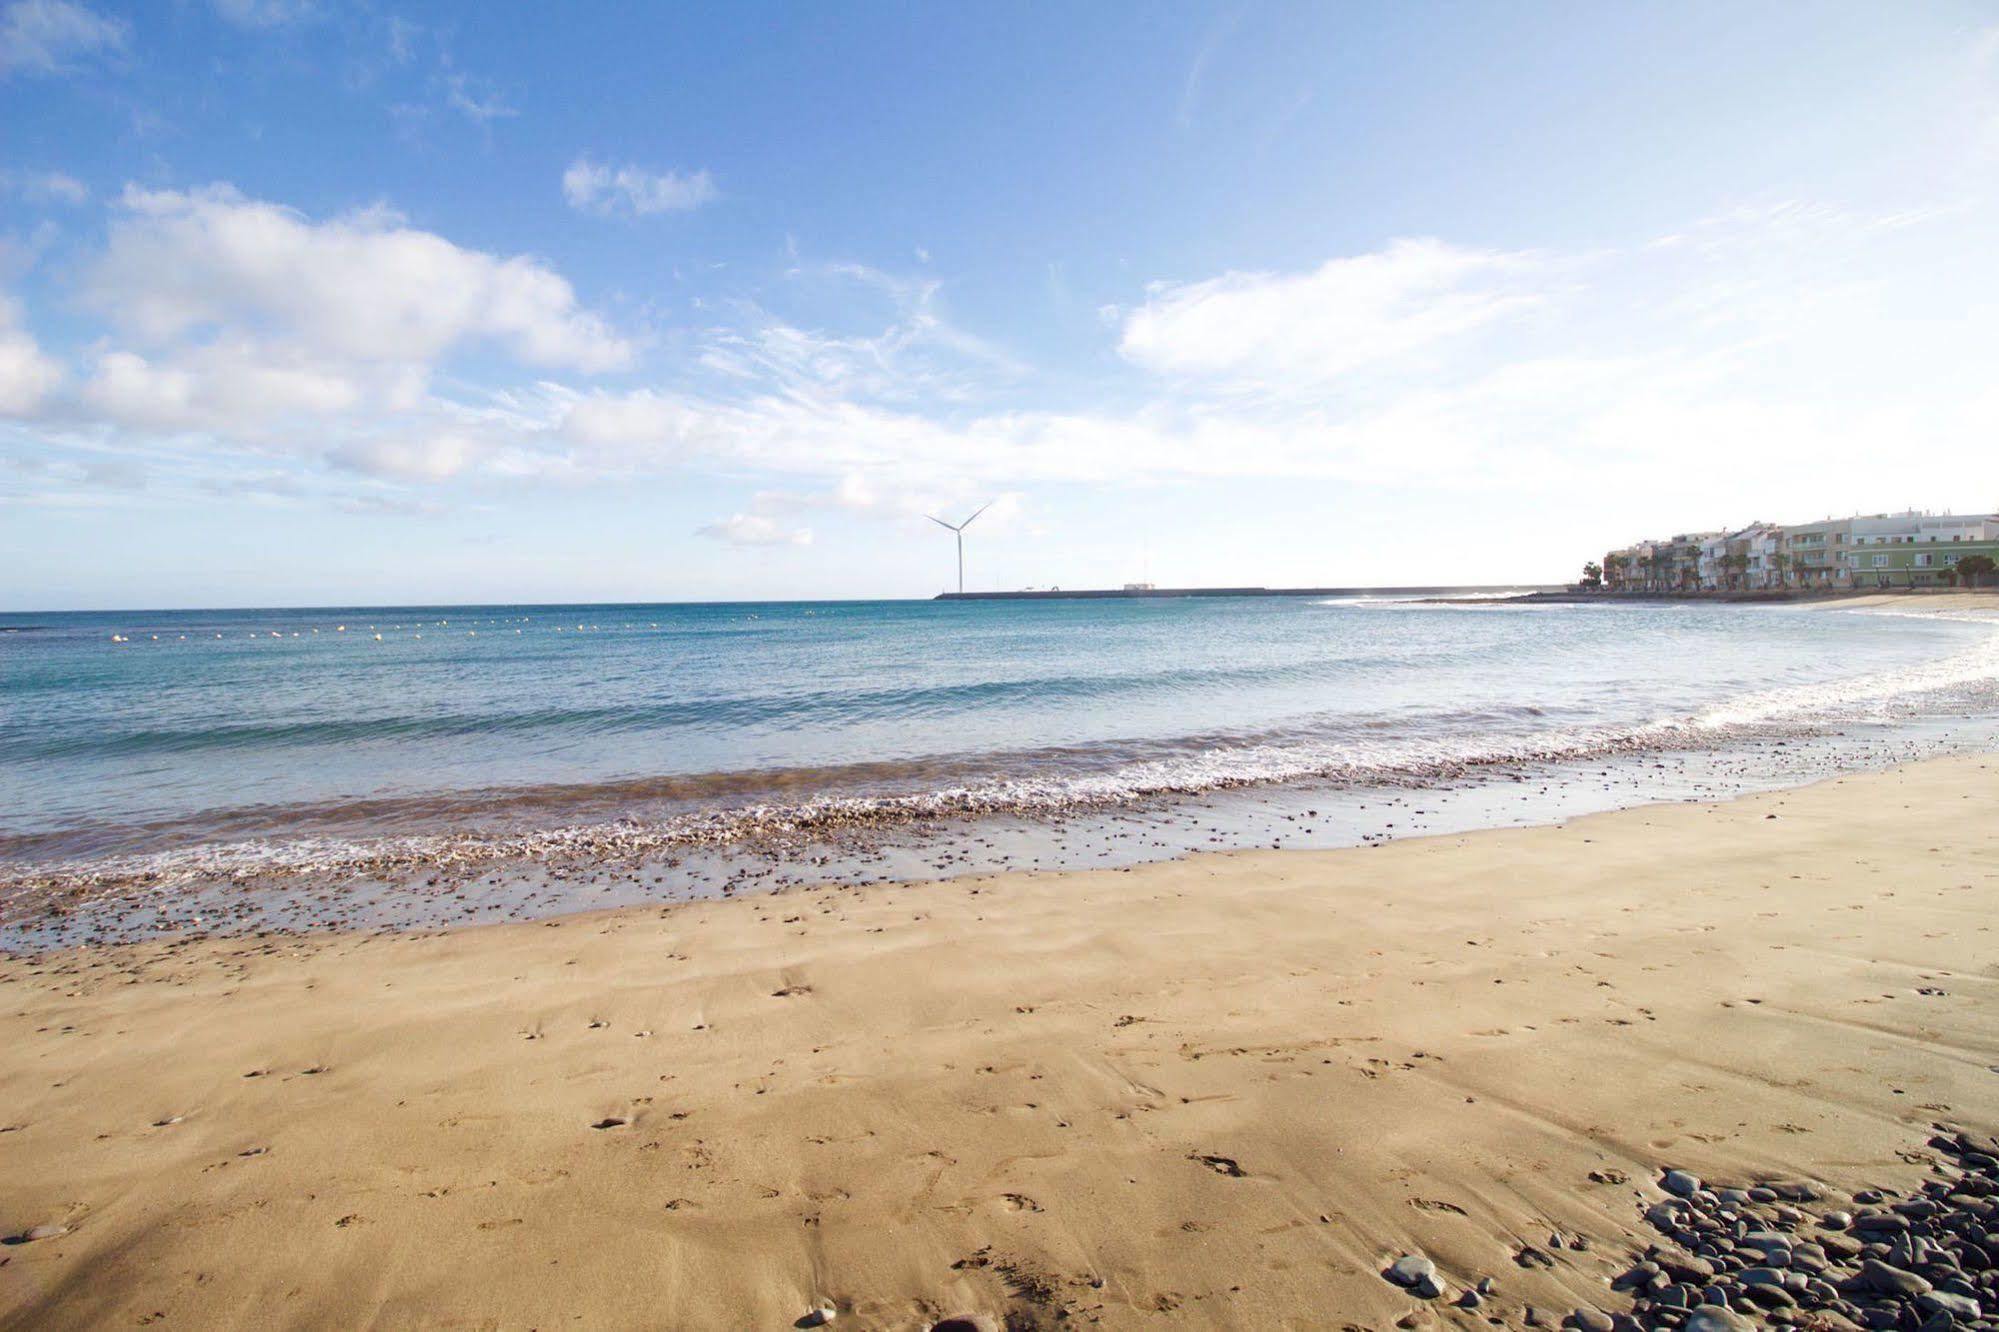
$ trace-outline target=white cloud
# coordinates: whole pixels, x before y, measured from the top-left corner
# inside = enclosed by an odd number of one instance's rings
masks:
[[[1379,252],[1331,259],[1317,269],[1301,274],[1231,273],[1201,282],[1159,285],[1125,320],[1118,350],[1131,362],[1161,374],[1200,377],[1258,387],[1307,385],[1333,380],[1358,369],[1440,344],[1511,313],[1537,298],[1523,281],[1535,266],[1529,256],[1460,248],[1434,239],[1398,240]]]
[[[642,388],[596,388],[546,381],[483,387],[428,373],[432,359],[482,340],[526,358],[535,322],[543,344],[594,347],[573,325],[590,318],[558,276],[525,285],[533,317],[492,313],[513,261],[467,251],[380,213],[321,222],[227,193],[133,194],[116,219],[106,260],[92,272],[93,299],[134,343],[106,342],[74,407],[144,453],[147,432],[200,432],[323,486],[323,464],[376,480],[384,493],[477,481],[593,485],[692,472],[756,487],[756,498],[703,532],[717,540],[782,545],[806,539],[805,514],[824,510],[905,521],[926,511],[959,516],[989,497],[1035,486],[1129,487],[1265,479],[1534,499],[1590,522],[1626,521],[1640,503],[1706,513],[1724,493],[1768,517],[1868,502],[1883,452],[1920,439],[1930,476],[1970,475],[1999,429],[1999,404],[1978,351],[1999,334],[1975,293],[1994,289],[1991,261],[1936,262],[1975,230],[1976,217],[1842,214],[1786,207],[1741,210],[1678,228],[1679,242],[1529,258],[1419,241],[1333,259],[1308,271],[1158,288],[1099,336],[1145,367],[1095,384],[1086,406],[1063,405],[1061,377],[1039,377],[944,320],[935,284],[852,266],[794,266],[766,298],[802,297],[839,312],[837,329],[796,324],[749,303],[705,307],[714,323],[673,337],[685,355]],[[1499,337],[1468,336],[1530,303]],[[1298,350],[1277,334],[1332,330]],[[1146,360],[1127,345],[1147,326]]]
[[[84,387],[83,400],[92,410],[122,425],[164,431],[203,429],[226,435],[253,433],[297,417],[326,417],[349,412],[369,401],[386,408],[399,396],[409,402],[411,386],[400,380],[407,372],[370,367],[350,370],[240,342],[198,347],[159,362],[129,351],[109,351],[99,356],[92,377]]]
[[[89,197],[89,188],[73,177],[59,171],[38,172],[0,171],[0,188],[18,195],[32,202],[50,202],[74,205],[84,203]]]
[[[809,528],[789,528],[768,517],[755,514],[736,513],[721,521],[699,527],[696,534],[740,546],[802,546],[811,544],[813,534]]]
[[[440,433],[426,436],[364,440],[340,447],[330,457],[339,466],[370,475],[419,482],[439,482],[461,474],[489,451],[482,442],[464,434]]]
[[[315,222],[294,210],[244,197],[227,185],[182,192],[127,188],[111,226],[109,246],[89,276],[87,291],[92,303],[134,336],[157,344],[209,329],[273,338],[329,356],[354,360],[430,360],[471,341],[494,340],[528,363],[593,372],[623,368],[633,349],[598,317],[580,306],[568,281],[536,260],[470,251],[380,211]]]
[[[61,366],[43,352],[35,338],[19,327],[15,306],[0,295],[0,416],[26,417],[32,414],[63,377]]]
[[[580,157],[567,168],[562,179],[563,195],[574,209],[599,215],[648,216],[672,212],[690,211],[720,197],[709,172],[704,169],[684,174],[676,171],[654,172],[632,165],[611,167]]]
[[[121,20],[108,18],[70,0],[17,0],[0,11],[0,75],[16,71],[54,72],[66,69],[75,58],[122,50],[129,40],[129,27]]]

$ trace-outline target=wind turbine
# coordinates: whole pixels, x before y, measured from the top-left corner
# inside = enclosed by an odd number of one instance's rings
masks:
[[[958,593],[962,595],[964,591],[963,572],[963,530],[992,505],[989,501],[961,523],[954,525],[933,516],[926,515],[930,520],[947,529],[953,531],[957,541]]]

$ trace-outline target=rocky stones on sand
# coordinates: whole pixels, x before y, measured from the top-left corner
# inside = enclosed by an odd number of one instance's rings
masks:
[[[1425,1280],[1434,1280],[1435,1266],[1430,1260],[1420,1255],[1404,1255],[1393,1262],[1386,1270],[1384,1274],[1389,1281],[1406,1288],[1413,1288]]]
[[[829,1304],[822,1304],[811,1309],[794,1323],[795,1328],[815,1328],[830,1325],[838,1319],[838,1309]]]
[[[1792,1326],[1820,1332],[1999,1332],[1999,1156],[1982,1137],[1941,1126],[1927,1145],[1944,1159],[1921,1188],[1905,1194],[1870,1188],[1817,1209],[1806,1205],[1832,1197],[1826,1187],[1792,1179],[1738,1186],[1702,1184],[1684,1172],[1667,1171],[1661,1182],[1671,1196],[1644,1209],[1645,1220],[1663,1236],[1609,1283],[1632,1301],[1629,1312],[1616,1315],[1613,1332],[1732,1332],[1756,1326]]]
[[[1645,1218],[1655,1229],[1670,1230],[1680,1224],[1681,1219],[1688,1209],[1686,1203],[1676,1198],[1654,1204],[1645,1212]]]
[[[1580,1332],[1613,1332],[1615,1324],[1611,1316],[1597,1309],[1585,1306],[1574,1310],[1566,1321],[1566,1325],[1576,1329]]]
[[[1968,1322],[1980,1318],[1982,1311],[1977,1299],[1961,1293],[1939,1290],[1925,1292],[1917,1298],[1917,1307],[1933,1315],[1939,1313],[1945,1314],[1956,1320]]]
[[[1612,1289],[1644,1289],[1649,1288],[1653,1278],[1662,1272],[1661,1264],[1652,1260],[1646,1260],[1640,1262],[1613,1280]]]
[[[1908,1230],[1908,1219],[1893,1212],[1867,1212],[1853,1218],[1852,1229],[1864,1236],[1875,1236]]]
[[[1702,1189],[1702,1181],[1696,1176],[1683,1170],[1671,1169],[1665,1172],[1660,1185],[1667,1192],[1681,1198],[1689,1198]]]
[[[1703,1285],[1715,1276],[1715,1265],[1705,1258],[1690,1254],[1668,1250],[1663,1250],[1654,1255],[1653,1260],[1660,1269],[1676,1282],[1697,1285]]]
[[[1867,1289],[1879,1293],[1915,1296],[1931,1291],[1931,1283],[1920,1275],[1899,1269],[1873,1258],[1867,1258],[1861,1262],[1859,1281]]]

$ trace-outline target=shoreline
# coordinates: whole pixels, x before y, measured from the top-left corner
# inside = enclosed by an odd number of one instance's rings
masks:
[[[1898,596],[1801,605],[1800,610],[1857,610],[1887,631],[1899,615],[1987,629],[1979,643],[1889,675],[1748,694],[1737,703],[1599,730],[1555,728],[1444,744],[1441,753],[1313,751],[1309,735],[1287,753],[1278,734],[1210,746],[1220,769],[1133,750],[1120,768],[1042,781],[1033,772],[889,780],[894,764],[856,763],[832,772],[883,779],[881,785],[799,796],[819,774],[776,770],[410,796],[409,826],[393,829],[397,798],[214,811],[231,837],[174,845],[172,820],[123,832],[135,849],[108,844],[74,858],[0,860],[0,958],[180,936],[197,938],[378,929],[424,930],[636,904],[658,905],[778,890],[1039,870],[1132,866],[1228,848],[1329,849],[1433,833],[1528,825],[1664,801],[1723,798],[1949,754],[1999,749],[1999,715],[1990,708],[1991,626],[1979,593],[1906,610]],[[707,783],[733,798],[702,808],[697,789]],[[52,845],[100,830],[45,833]],[[548,807],[512,822],[500,809]],[[751,798],[760,779],[775,798]],[[14,855],[38,835],[12,838]]]
[[[26,958],[79,946],[379,930],[419,932],[512,920],[541,920],[619,906],[672,904],[775,892],[959,879],[1015,872],[1135,867],[1227,850],[1324,850],[1382,845],[1402,838],[1554,824],[1588,814],[1781,790],[1942,756],[1999,750],[1999,715],[1923,715],[1872,736],[1824,726],[1764,735],[1639,743],[1553,757],[1464,761],[1440,771],[1258,780],[1184,792],[1160,792],[1050,808],[942,809],[924,814],[835,801],[821,819],[795,821],[774,810],[754,836],[709,838],[704,824],[685,837],[632,820],[558,831],[542,846],[529,834],[510,858],[505,840],[421,849],[423,838],[388,843],[394,855],[263,871],[202,862],[171,874],[160,859],[142,858],[130,873],[0,879],[0,958]]]
[[[1017,1321],[1275,1326],[1339,1319],[1382,1328],[1414,1311],[1465,1325],[1615,1301],[1606,1281],[1629,1265],[1661,1167],[1744,1180],[1796,1175],[1835,1190],[1912,1187],[1932,1122],[1999,1128],[1999,999],[1988,956],[1999,903],[1999,759],[1951,758],[1713,804],[1642,806],[1550,826],[1398,840],[1376,849],[1221,853],[1116,870],[1027,873],[644,907],[439,933],[163,942],[2,962],[0,1230],[62,1232],[0,1250],[0,1326],[87,1326],[164,1314],[175,1325],[552,1325],[786,1326],[825,1299],[861,1326],[916,1327],[965,1309]],[[1411,1250],[1430,1255],[1453,1288],[1491,1274],[1497,1293],[1479,1316],[1422,1304],[1380,1277],[1383,1264]],[[1513,1256],[1553,1232],[1588,1241],[1529,1269]]]
[[[1819,752],[1818,772],[1879,766],[1952,749],[1999,747],[1999,715],[1988,714],[1994,620],[1927,595],[1913,618],[1835,617],[1900,666],[1800,684],[1754,683],[1761,661],[1744,661],[1731,644],[1716,677],[1735,672],[1733,689],[1648,684],[1650,664],[1628,662],[1607,706],[1574,705],[1573,691],[1519,688],[1385,729],[1363,709],[1258,726],[568,780],[409,781],[405,770],[481,733],[448,708],[441,724],[423,708],[378,717],[386,742],[371,761],[365,722],[341,728],[362,739],[352,753],[314,730],[285,765],[285,738],[251,735],[248,766],[271,769],[268,799],[235,788],[227,734],[209,747],[162,760],[161,795],[138,789],[101,751],[145,736],[114,734],[100,744],[47,726],[23,793],[31,798],[19,832],[0,838],[0,953],[217,932],[444,924],[544,915],[585,903],[658,902],[813,882],[1124,863],[1228,846],[1325,846],[1476,825],[1477,819],[1363,818],[1405,794],[1435,791],[1441,804],[1480,804],[1464,787],[1516,788],[1497,825],[1576,812],[1551,786],[1619,787],[1616,804],[1720,794],[1767,785],[1753,770],[1769,759],[1780,782],[1814,775],[1797,745]],[[333,662],[330,688],[348,688],[377,669],[295,625],[275,650]],[[1771,638],[1812,640],[1811,663],[1847,662],[1824,615],[1759,617]],[[1469,642],[1519,608],[1490,600],[1451,618]],[[209,728],[186,719],[159,729],[175,743],[209,744]],[[495,706],[496,746],[539,773]],[[1632,617],[1663,646],[1677,617],[1646,609]],[[485,667],[502,698],[515,668],[508,648]],[[1942,731],[1897,701],[1927,690]],[[1936,652],[1913,664],[1890,646],[1920,638]],[[496,637],[467,629],[461,650],[483,654]],[[77,798],[102,781],[108,803],[95,813]],[[1898,597],[1812,604],[1869,611]],[[148,660],[122,687],[162,678]],[[1310,705],[1292,684],[1286,718]],[[847,695],[832,691],[817,714],[836,713]],[[1009,715],[965,714],[989,730]]]
[[[1506,599],[1500,604],[1586,604],[1619,605],[1665,603],[1728,605],[1793,605],[1817,609],[1920,609],[1928,611],[1999,611],[1999,589],[1910,588],[1895,589],[1841,588],[1714,590],[1625,592],[1537,591]],[[1451,604],[1451,598],[1428,598],[1431,603]]]

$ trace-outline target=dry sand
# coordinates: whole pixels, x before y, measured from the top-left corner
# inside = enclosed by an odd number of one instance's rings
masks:
[[[1999,612],[1999,589],[1967,589],[1952,591],[1883,592],[1796,603],[1815,610],[1897,609],[1923,613],[1972,611]]]
[[[1611,1299],[1603,1283],[1642,1234],[1638,1208],[1662,1164],[1729,1180],[1805,1175],[1846,1188],[1913,1183],[1932,1120],[1999,1127],[1999,759],[1951,759],[1733,803],[1638,809],[1549,828],[1399,842],[1382,849],[1216,855],[1141,869],[792,894],[419,936],[341,937],[164,945],[0,963],[0,1228],[67,1227],[65,1234],[0,1248],[0,1326],[786,1327],[821,1299],[836,1303],[842,1326],[911,1327],[963,1310],[1039,1324],[1388,1327],[1417,1304],[1378,1275],[1394,1255],[1420,1247],[1452,1288],[1491,1273],[1500,1297],[1477,1316],[1430,1305],[1430,1319],[1469,1327]],[[1557,1231],[1591,1238],[1548,1270],[1522,1270],[1511,1255]]]

